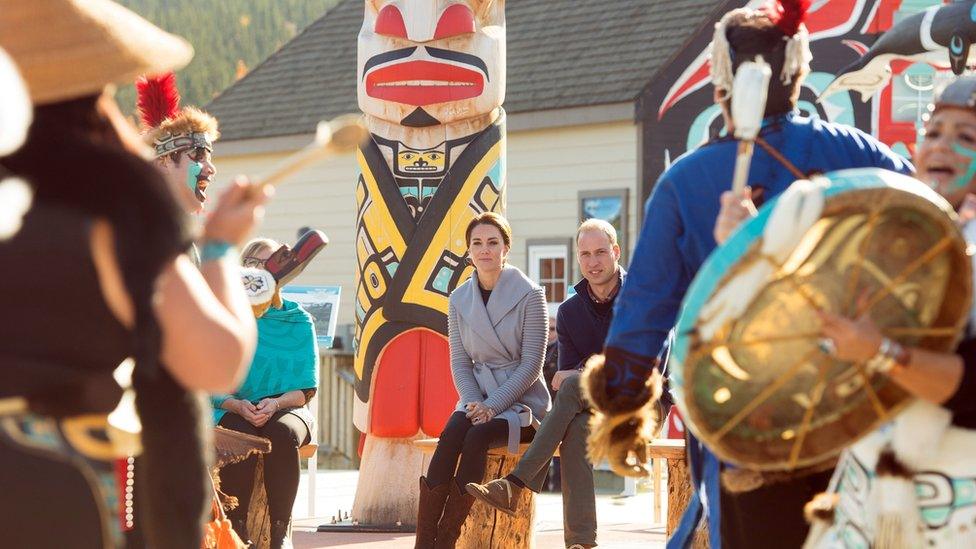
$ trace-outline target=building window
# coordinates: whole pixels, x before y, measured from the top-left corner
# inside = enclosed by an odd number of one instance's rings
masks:
[[[628,217],[628,188],[599,191],[580,191],[579,196],[579,222],[581,223],[587,219],[596,218],[602,219],[608,222],[616,229],[619,246],[621,250],[621,264],[626,265],[626,252],[628,248],[627,235]]]
[[[553,240],[529,240],[528,249],[529,276],[544,288],[551,315],[554,314],[556,309],[568,296],[570,284],[570,242],[564,239],[557,239]]]

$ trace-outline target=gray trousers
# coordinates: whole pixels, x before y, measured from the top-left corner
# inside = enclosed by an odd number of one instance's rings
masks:
[[[587,456],[588,423],[591,415],[580,388],[580,376],[574,376],[565,380],[556,394],[553,407],[544,418],[531,443],[512,473],[535,493],[542,490],[550,461],[558,447],[560,452],[560,464],[564,519],[564,538],[567,546],[574,544],[595,545],[597,528],[593,471]]]

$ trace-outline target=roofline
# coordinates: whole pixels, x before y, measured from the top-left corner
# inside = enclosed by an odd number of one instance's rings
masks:
[[[675,49],[663,64],[652,74],[635,98],[638,106],[636,116],[643,119],[641,103],[653,94],[660,78],[685,51],[689,47],[693,45],[700,35],[721,18],[727,12],[748,3],[735,0],[727,0],[719,2],[697,27],[689,34],[679,48]]]
[[[571,126],[588,125],[626,121],[635,123],[636,104],[633,100],[624,102],[557,109],[541,110],[513,113],[507,113],[506,129],[511,132],[540,130]],[[239,156],[291,152],[302,148],[314,140],[314,133],[308,133],[246,139],[222,140],[215,143],[214,157],[229,156]]]

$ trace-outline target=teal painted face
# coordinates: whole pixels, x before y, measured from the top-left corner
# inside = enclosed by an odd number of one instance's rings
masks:
[[[976,176],[976,112],[969,109],[944,107],[936,110],[926,124],[924,137],[916,150],[914,158],[918,178],[926,183],[957,208],[971,190]]]
[[[196,192],[198,184],[198,180],[205,166],[202,163],[193,161],[191,160],[188,167],[186,184],[190,190]]]
[[[968,158],[968,165],[963,173],[953,181],[950,187],[950,191],[959,191],[968,187],[976,174],[976,150],[963,146],[958,143],[953,143],[951,147],[955,153]]]

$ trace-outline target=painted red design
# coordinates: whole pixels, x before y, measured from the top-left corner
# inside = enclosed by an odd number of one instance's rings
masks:
[[[399,9],[393,5],[388,5],[381,9],[377,17],[374,29],[375,33],[381,35],[395,38],[408,39],[407,32],[403,17]]]
[[[484,89],[484,78],[481,73],[458,66],[428,61],[410,61],[377,69],[366,76],[366,92],[370,97],[415,106],[420,106],[479,97]]]
[[[476,29],[475,26],[474,14],[467,6],[460,4],[454,4],[446,9],[440,17],[434,35],[434,40],[448,38],[461,35],[474,33]]]

